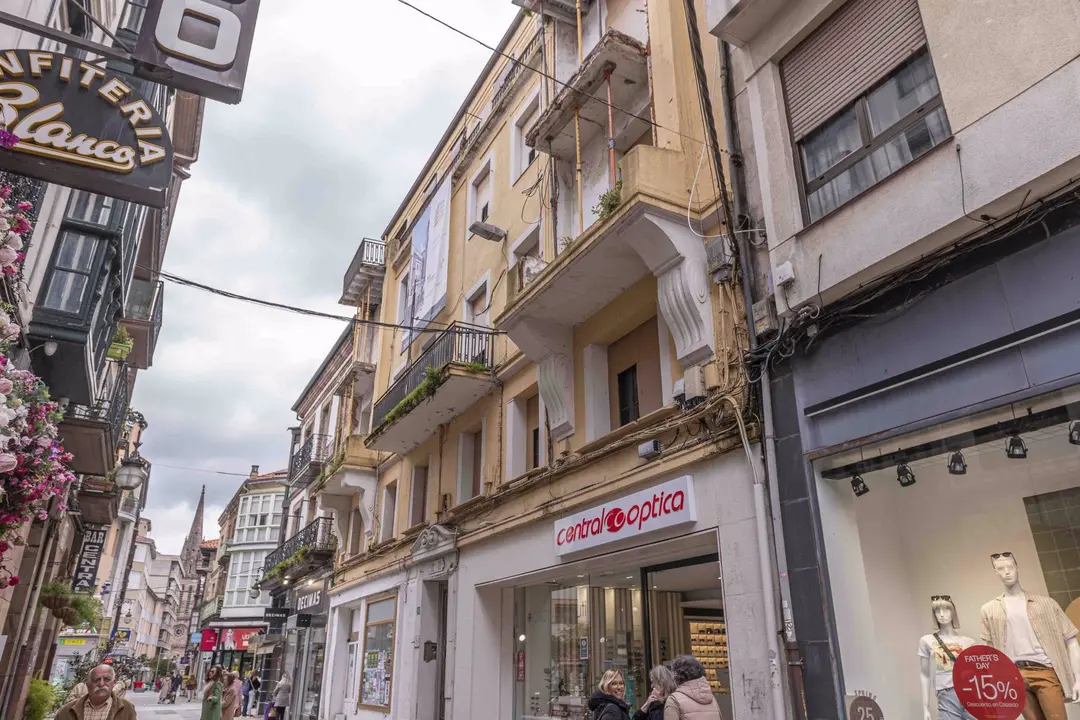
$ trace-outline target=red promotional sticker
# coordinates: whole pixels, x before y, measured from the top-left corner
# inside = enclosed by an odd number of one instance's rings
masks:
[[[953,682],[958,698],[965,709],[978,720],[1015,720],[1024,712],[1026,693],[1023,679],[1016,665],[1003,653],[986,645],[975,645],[965,650],[957,657],[953,671]]]

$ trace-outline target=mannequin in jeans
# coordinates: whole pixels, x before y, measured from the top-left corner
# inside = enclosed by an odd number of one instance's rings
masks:
[[[975,720],[961,705],[953,688],[952,673],[956,657],[967,648],[975,645],[976,641],[957,632],[959,625],[955,605],[949,595],[932,596],[932,614],[937,627],[937,632],[926,635],[920,639],[918,652],[921,662],[921,683],[924,708],[924,720],[932,720],[931,704],[936,703],[939,720]]]
[[[1021,585],[1018,565],[1011,551],[991,555],[992,564],[1004,588],[1003,594],[983,605],[981,613],[981,638],[984,643],[1005,652],[1017,666],[1024,680],[1028,699],[1022,716],[1027,720],[1066,720],[1065,702],[1077,702],[1080,698],[1080,643],[1077,639],[1078,630],[1056,602],[1048,597],[1025,592]]]

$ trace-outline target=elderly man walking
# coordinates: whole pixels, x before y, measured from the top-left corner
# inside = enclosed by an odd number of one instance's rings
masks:
[[[56,720],[130,720],[137,720],[136,712],[132,703],[113,694],[116,681],[115,672],[111,666],[103,664],[92,669],[86,681],[88,694],[63,706],[56,715]]]

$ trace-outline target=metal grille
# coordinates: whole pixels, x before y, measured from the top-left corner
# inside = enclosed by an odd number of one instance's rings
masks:
[[[332,439],[329,435],[321,434],[314,434],[309,436],[303,445],[293,455],[290,462],[290,479],[295,483],[300,479],[312,463],[321,463],[329,457],[332,446]]]
[[[306,548],[310,551],[317,552],[333,553],[337,546],[337,538],[334,531],[332,518],[318,518],[299,531],[266,557],[264,567],[269,570],[281,562],[290,558],[302,549]]]

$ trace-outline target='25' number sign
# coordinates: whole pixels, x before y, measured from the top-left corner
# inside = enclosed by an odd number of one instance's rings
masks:
[[[138,75],[183,90],[232,103],[240,102],[259,6],[259,0],[151,0],[141,28],[135,56],[139,62]]]

